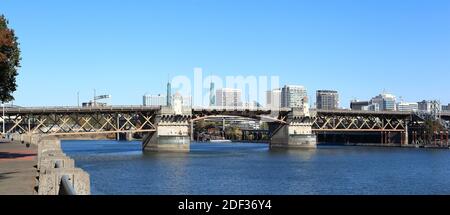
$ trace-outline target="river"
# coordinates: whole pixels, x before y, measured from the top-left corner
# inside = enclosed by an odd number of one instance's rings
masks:
[[[317,194],[326,195],[345,194],[450,194],[450,151],[441,149],[387,148],[353,146],[321,145],[315,150],[294,150],[270,151],[267,144],[241,143],[191,143],[191,153],[158,153],[142,152],[140,141],[78,141],[62,141],[62,146],[65,153],[74,158],[77,166],[85,170],[90,174],[92,195],[110,194],[117,195],[126,194],[149,195],[201,195],[205,194],[210,195],[222,194],[227,195],[300,195]]]

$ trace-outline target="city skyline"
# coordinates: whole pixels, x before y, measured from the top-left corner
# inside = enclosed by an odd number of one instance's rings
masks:
[[[0,13],[4,13],[18,36],[23,56],[18,78],[14,104],[24,106],[76,105],[78,91],[82,102],[91,100],[95,88],[99,94],[112,94],[111,104],[140,104],[144,93],[164,93],[167,76],[185,75],[192,78],[191,72],[193,68],[202,67],[206,73],[222,77],[229,75],[280,76],[280,85],[302,85],[307,88],[310,104],[314,103],[315,91],[323,89],[337,90],[340,95],[341,106],[348,108],[352,99],[367,100],[385,90],[407,101],[438,100],[444,105],[450,102],[446,80],[450,80],[450,29],[446,28],[450,24],[449,1],[411,1],[407,3],[386,1],[366,2],[333,1],[314,2],[282,1],[276,4],[259,1],[233,2],[218,1],[213,3],[201,0],[181,2],[150,2],[136,1],[125,4],[118,1],[80,1],[64,3],[49,0],[37,2],[5,1],[0,8]]]

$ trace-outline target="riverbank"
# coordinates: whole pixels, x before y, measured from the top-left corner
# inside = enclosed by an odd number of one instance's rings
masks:
[[[352,146],[372,147],[376,147],[395,148],[421,148],[440,149],[450,149],[450,147],[445,145],[433,145],[435,144],[428,145],[408,144],[409,145],[401,144],[390,144],[370,143],[334,143],[332,144],[324,142],[320,142],[322,143],[318,143],[318,145],[333,145]]]
[[[35,194],[36,177],[37,173],[36,165],[37,161],[37,146],[31,145],[28,147],[24,144],[17,142],[13,142],[4,140],[0,140],[0,195],[31,195]]]

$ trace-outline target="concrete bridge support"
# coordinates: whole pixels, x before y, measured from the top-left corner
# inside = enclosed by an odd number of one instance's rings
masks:
[[[190,135],[191,129],[191,123],[190,123],[192,115],[191,111],[175,112],[168,108],[166,109],[162,108],[161,113],[155,119],[156,132],[152,132],[144,138],[143,143],[143,147],[144,151],[163,152],[189,152],[191,139]]]
[[[317,140],[316,135],[312,133],[312,120],[309,114],[305,114],[303,111],[299,111],[294,109],[287,117],[286,121],[287,123],[279,126],[276,130],[272,132],[272,137],[270,143],[270,148],[278,148],[301,149],[316,149]]]

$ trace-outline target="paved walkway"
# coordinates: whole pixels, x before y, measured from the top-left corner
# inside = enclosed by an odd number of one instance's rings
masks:
[[[28,149],[25,144],[5,142],[4,140],[0,139],[0,195],[33,195],[36,182],[35,178],[37,173],[35,166],[36,165],[37,147],[32,144]]]

